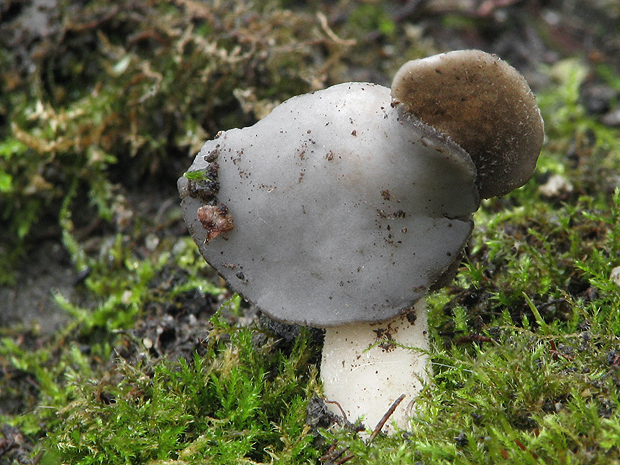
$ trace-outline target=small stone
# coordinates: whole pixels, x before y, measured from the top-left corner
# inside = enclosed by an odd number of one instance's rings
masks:
[[[545,184],[539,186],[539,191],[541,195],[548,198],[552,198],[557,197],[563,194],[567,194],[572,192],[574,188],[572,184],[562,175],[558,174],[554,174],[549,178]]]
[[[614,110],[607,113],[601,118],[601,122],[607,126],[618,127],[620,126],[620,108],[615,110]]]
[[[610,276],[610,280],[616,284],[616,285],[620,286],[620,266],[617,266],[611,270]]]

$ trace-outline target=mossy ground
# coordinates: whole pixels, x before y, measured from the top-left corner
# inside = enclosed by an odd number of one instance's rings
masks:
[[[0,6],[0,206],[0,282],[14,294],[32,294],[40,281],[39,254],[61,250],[48,258],[73,277],[43,302],[23,299],[16,313],[39,314],[39,325],[26,322],[0,326],[0,463],[129,464],[276,463],[477,464],[519,463],[596,464],[620,463],[620,289],[611,272],[620,262],[620,132],[613,118],[620,94],[618,0],[563,6],[561,2],[474,2],[469,6],[447,2],[336,2],[154,1],[138,0],[75,2],[59,1],[8,2]],[[419,411],[408,432],[366,442],[347,429],[325,428],[316,399],[322,393],[316,370],[320,346],[315,333],[305,330],[285,335],[259,323],[254,310],[228,291],[198,255],[180,220],[175,182],[203,141],[222,129],[251,124],[289,96],[348,80],[367,80],[386,84],[403,61],[447,49],[477,47],[498,53],[522,70],[533,84],[546,124],[547,139],[534,179],[510,196],[485,202],[475,218],[477,224],[457,279],[430,298],[433,382],[422,393]],[[63,313],[63,325],[44,332],[41,327],[55,307]],[[23,20],[41,5],[46,27],[31,27]]]

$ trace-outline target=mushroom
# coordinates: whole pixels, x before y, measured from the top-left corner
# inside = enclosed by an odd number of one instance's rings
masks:
[[[405,429],[419,391],[428,380],[429,341],[424,295],[432,288],[446,284],[454,275],[473,226],[472,216],[481,198],[504,194],[526,182],[532,174],[543,139],[543,125],[535,99],[523,77],[499,58],[479,51],[457,51],[407,63],[397,73],[391,89],[370,83],[346,83],[289,99],[252,127],[221,132],[214,140],[206,142],[186,174],[178,180],[184,219],[205,260],[229,283],[230,287],[265,313],[278,321],[325,328],[321,375],[325,395],[337,413],[344,412],[350,421],[362,417],[366,425],[374,426],[402,393],[406,396],[390,419]]]

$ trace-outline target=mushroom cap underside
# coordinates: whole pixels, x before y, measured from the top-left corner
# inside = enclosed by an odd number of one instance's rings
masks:
[[[324,327],[364,321],[382,321],[397,315],[418,301],[459,255],[472,229],[471,214],[478,208],[479,200],[475,182],[476,170],[467,152],[432,128],[403,114],[400,107],[392,107],[389,88],[366,83],[347,83],[288,100],[252,127],[227,131],[204,145],[185,177],[179,180],[184,219],[204,258],[223,276],[234,290],[278,321]],[[228,225],[226,230],[212,231],[213,224]],[[217,219],[206,223],[205,217]]]

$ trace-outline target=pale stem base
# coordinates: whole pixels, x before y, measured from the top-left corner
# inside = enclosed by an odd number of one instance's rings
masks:
[[[402,429],[407,429],[409,420],[413,414],[415,401],[422,388],[428,381],[427,365],[429,348],[427,315],[425,301],[421,299],[414,307],[415,319],[404,315],[379,323],[359,323],[338,327],[326,328],[321,367],[321,376],[326,400],[338,402],[350,422],[355,422],[359,417],[363,417],[363,422],[367,429],[373,430],[396,399],[403,394],[406,396],[389,420],[384,429],[388,433],[393,431],[392,422]],[[328,407],[335,413],[342,415],[340,408],[336,404],[327,403]]]

